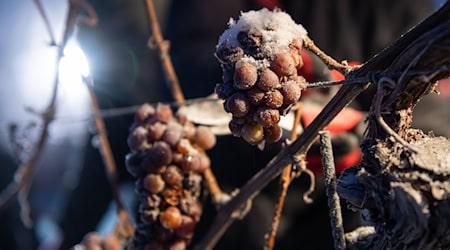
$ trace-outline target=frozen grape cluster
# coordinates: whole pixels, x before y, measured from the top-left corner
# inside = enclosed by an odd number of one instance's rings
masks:
[[[307,33],[303,27],[295,23],[288,14],[278,10],[270,11],[266,9],[242,13],[237,21],[230,20],[229,27],[220,37],[216,50],[216,56],[221,64],[223,72],[222,83],[216,84],[215,91],[220,98],[225,100],[224,105],[225,110],[234,116],[228,125],[233,135],[241,137],[251,144],[255,145],[265,142],[270,143],[278,141],[282,136],[282,130],[279,126],[280,116],[286,115],[289,110],[300,98],[302,89],[306,87],[306,81],[302,76],[298,75],[298,71],[303,65],[300,53],[302,49],[302,42]]]
[[[155,107],[145,104],[135,114],[135,122],[131,128],[128,143],[131,152],[126,156],[126,163],[128,171],[137,178],[136,185],[140,203],[139,210],[140,217],[134,237],[129,245],[129,249],[166,249],[181,250],[186,248],[193,236],[195,227],[199,221],[202,213],[202,205],[199,199],[201,192],[202,173],[210,166],[210,160],[205,151],[212,148],[216,142],[215,136],[208,128],[203,126],[195,127],[181,111],[174,115],[169,105],[159,104]]]

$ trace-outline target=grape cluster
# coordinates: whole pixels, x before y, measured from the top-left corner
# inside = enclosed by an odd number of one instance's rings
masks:
[[[233,135],[241,137],[251,144],[256,145],[265,142],[270,143],[278,141],[282,136],[282,130],[279,126],[280,116],[285,115],[300,98],[302,89],[306,86],[304,77],[298,75],[298,71],[303,65],[300,53],[302,46],[302,35],[306,32],[302,27],[297,25],[289,18],[290,23],[283,21],[287,14],[277,11],[271,12],[265,9],[258,12],[252,11],[248,13],[243,13],[239,21],[232,23],[229,29],[224,32],[219,41],[216,51],[216,56],[221,64],[223,72],[223,82],[216,85],[215,91],[219,98],[224,99],[224,109],[234,116],[228,125]],[[284,22],[288,28],[283,28]]]
[[[116,235],[112,234],[104,236],[104,237],[99,234],[95,232],[90,232],[84,236],[83,240],[80,244],[76,245],[73,249],[95,250],[121,250],[122,248],[122,243],[118,237]]]
[[[185,249],[193,236],[195,227],[199,221],[202,213],[202,206],[199,200],[201,192],[202,173],[210,166],[210,160],[205,151],[212,148],[216,142],[215,136],[208,128],[203,126],[195,127],[181,111],[174,115],[169,105],[159,104],[155,107],[145,104],[138,110],[128,140],[130,151],[126,158],[127,169],[137,179],[136,186],[140,201],[139,209],[140,219],[133,239],[130,243],[129,249],[167,249],[180,250]]]

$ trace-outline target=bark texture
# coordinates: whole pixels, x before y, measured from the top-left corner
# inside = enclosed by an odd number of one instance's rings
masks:
[[[362,146],[364,157],[360,164],[345,171],[340,178],[338,184],[339,194],[357,209],[367,209],[374,227],[361,228],[346,235],[348,249],[450,249],[450,139],[442,137],[436,137],[411,127],[413,108],[423,96],[435,90],[436,81],[450,75],[450,3],[448,3],[428,19],[404,36],[412,38],[406,45],[398,42],[392,46],[401,45],[399,52],[382,73],[372,75],[372,83],[377,85],[378,90],[368,117],[368,127]],[[394,77],[384,77],[389,72],[398,72]],[[420,34],[413,30],[421,30]],[[388,128],[382,125],[383,121]]]

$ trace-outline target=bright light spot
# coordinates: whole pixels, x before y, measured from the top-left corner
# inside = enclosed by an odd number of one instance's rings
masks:
[[[89,102],[87,89],[85,84],[83,81],[83,77],[89,77],[89,67],[88,62],[83,52],[78,45],[75,40],[70,40],[64,51],[64,55],[60,61],[58,71],[59,84],[58,91],[58,96],[61,101],[59,104],[59,110],[69,110],[72,115],[77,116],[73,113],[79,113],[80,116],[87,111]]]
[[[89,67],[88,62],[83,52],[77,45],[73,44],[68,44],[65,49],[63,58],[60,60],[59,69],[59,80],[62,85],[66,85],[66,87],[72,88],[76,88],[83,87],[84,89],[82,77],[87,77],[89,74]]]

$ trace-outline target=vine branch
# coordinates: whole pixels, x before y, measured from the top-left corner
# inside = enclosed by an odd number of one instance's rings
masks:
[[[278,200],[275,209],[271,226],[267,235],[266,234],[266,239],[265,250],[273,250],[275,243],[275,239],[279,225],[280,219],[284,205],[287,194],[288,188],[292,180],[292,164],[288,164],[283,170],[280,179],[280,188],[278,196]],[[297,133],[300,122],[301,114],[301,107],[296,110],[293,126],[291,132],[290,140],[293,141],[297,138]],[[301,105],[300,103],[297,105]]]

